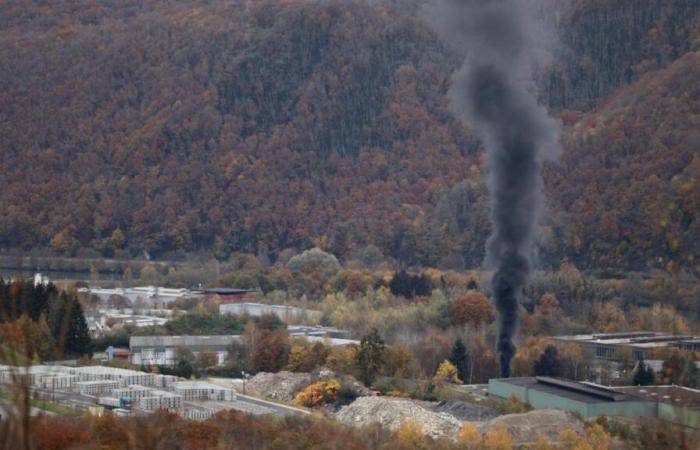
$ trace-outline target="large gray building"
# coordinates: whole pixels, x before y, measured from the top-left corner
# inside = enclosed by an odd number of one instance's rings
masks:
[[[590,351],[595,357],[605,359],[615,359],[619,354],[621,350],[629,350],[639,359],[653,359],[654,355],[660,351],[674,348],[678,348],[687,350],[700,351],[700,338],[688,335],[673,335],[665,333],[642,331],[637,332],[604,333],[581,335],[555,336],[550,339],[559,342],[575,343]]]
[[[219,305],[219,310],[220,314],[232,314],[241,315],[246,314],[251,316],[258,317],[264,314],[274,314],[286,323],[295,322],[317,323],[320,319],[322,315],[321,311],[295,307],[286,305],[272,305],[257,303],[247,303],[228,303]]]
[[[577,413],[584,417],[610,416],[633,417],[647,417],[658,418],[696,428],[700,428],[700,391],[679,386],[609,387],[588,383],[583,383],[548,377],[525,377],[519,378],[490,379],[488,389],[489,395],[505,399],[514,396],[538,409],[558,409]]]
[[[158,365],[171,366],[176,363],[176,352],[178,348],[187,348],[197,356],[200,352],[216,353],[218,365],[223,365],[228,354],[228,349],[231,344],[239,340],[241,336],[233,335],[220,335],[216,336],[130,336],[131,363],[138,365]]]

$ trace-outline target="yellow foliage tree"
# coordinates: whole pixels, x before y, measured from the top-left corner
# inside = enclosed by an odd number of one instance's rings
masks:
[[[433,385],[440,386],[446,382],[450,383],[459,384],[463,383],[458,376],[458,372],[455,366],[448,360],[444,360],[440,365],[433,378]]]
[[[566,428],[560,432],[558,436],[558,448],[561,450],[582,450],[581,446],[586,444],[585,439],[574,430],[570,428]]]
[[[339,382],[335,380],[330,380],[311,384],[297,395],[294,400],[294,404],[298,406],[313,407],[319,407],[325,404],[334,402],[338,400],[341,387]]]
[[[465,422],[462,426],[459,434],[458,441],[462,447],[466,450],[477,450],[480,446],[482,438],[481,439],[481,434],[474,424],[469,422]]]
[[[545,436],[540,436],[534,444],[533,449],[534,450],[554,450],[554,447],[550,442]]]
[[[420,424],[414,421],[404,421],[400,426],[396,433],[396,440],[391,445],[391,449],[402,450],[427,450],[430,448],[427,441]]]
[[[47,322],[43,316],[36,322],[32,321],[30,317],[23,314],[17,320],[0,324],[0,343],[4,344],[7,348],[19,353],[30,359],[36,358],[43,359],[50,358],[53,345],[53,340]]]
[[[345,373],[352,373],[355,368],[355,349],[352,347],[332,347],[327,358],[326,359],[325,366],[336,372]]]
[[[530,376],[534,375],[533,364],[542,354],[545,348],[549,343],[546,338],[533,336],[528,338],[525,343],[519,347],[512,361],[513,373],[516,376]]]
[[[590,445],[593,450],[609,450],[611,445],[612,440],[610,435],[606,432],[602,426],[598,424],[595,424],[587,429],[586,438],[587,441]]]
[[[287,370],[294,372],[298,371],[302,365],[306,356],[306,352],[305,348],[300,345],[294,345],[290,348],[288,359]]]
[[[487,450],[512,450],[513,446],[513,441],[511,436],[505,427],[500,427],[485,434],[484,441],[484,448]]]

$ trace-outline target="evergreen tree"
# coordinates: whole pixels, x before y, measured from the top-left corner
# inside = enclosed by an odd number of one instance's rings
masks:
[[[89,330],[83,312],[82,306],[75,295],[70,296],[65,292],[61,292],[60,296],[55,300],[50,311],[49,318],[49,322],[52,334],[57,345],[57,352],[62,355],[81,356],[90,353],[91,347],[91,340],[89,334]]]
[[[641,386],[645,386],[650,385],[654,383],[654,373],[651,367],[642,359],[638,363],[637,367],[634,374],[633,381],[634,385]]]
[[[696,389],[700,388],[700,369],[692,358],[686,358],[686,366],[684,376],[684,386]]]
[[[362,338],[359,349],[356,354],[356,363],[359,370],[361,380],[369,387],[381,369],[384,363],[385,344],[375,327],[370,333]]]
[[[408,299],[413,297],[413,282],[412,278],[406,271],[402,270],[402,271],[395,273],[391,280],[389,284],[389,288],[393,295],[402,296]]]
[[[460,337],[455,342],[453,346],[449,360],[457,369],[459,378],[464,382],[467,382],[468,378],[468,356],[466,347]]]
[[[70,296],[69,303],[68,313],[70,317],[68,329],[68,334],[65,346],[65,353],[71,355],[80,356],[89,354],[91,349],[91,339],[89,333],[89,329],[80,303],[76,296]]]
[[[548,345],[539,359],[534,364],[534,371],[536,376],[544,376],[559,377],[562,373],[562,364],[558,354],[557,348],[551,345]]]
[[[432,293],[432,283],[429,277],[423,273],[423,274],[412,277],[412,291],[414,295],[421,296],[430,296]]]

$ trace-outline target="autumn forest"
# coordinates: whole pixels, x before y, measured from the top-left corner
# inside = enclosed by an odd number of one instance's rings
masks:
[[[489,229],[489,208],[482,143],[450,113],[448,91],[459,56],[442,44],[426,24],[421,1],[305,1],[77,1],[0,2],[0,144],[0,208],[0,249],[41,250],[53,255],[137,257],[145,251],[156,258],[200,252],[225,261],[234,253],[254,254],[274,261],[285,250],[319,246],[345,262],[371,250],[401,266],[427,266],[459,270],[480,266]],[[700,93],[696,75],[700,69],[700,4],[691,0],[571,0],[542,2],[538,14],[549,29],[548,57],[535,68],[536,95],[562,123],[564,156],[545,167],[547,211],[542,223],[541,267],[557,268],[565,258],[580,267],[699,272],[700,234]]]

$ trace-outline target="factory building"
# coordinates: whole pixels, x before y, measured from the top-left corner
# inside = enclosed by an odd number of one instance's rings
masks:
[[[289,336],[293,338],[299,337],[305,339],[311,343],[321,342],[326,345],[335,347],[337,346],[360,345],[360,340],[349,339],[350,334],[349,331],[331,327],[315,326],[297,326],[289,325],[287,329]]]
[[[321,311],[295,307],[284,305],[270,305],[258,303],[226,303],[219,305],[219,313],[222,314],[248,315],[258,317],[271,314],[275,315],[281,320],[286,323],[295,322],[310,322],[315,323],[319,321],[322,315]]]
[[[574,382],[550,377],[526,377],[522,378],[490,379],[488,389],[489,395],[506,399],[514,396],[538,409],[558,409],[577,413],[584,417],[610,416],[633,417],[652,417],[666,420],[686,426],[700,428],[700,391],[678,386],[614,387],[607,387],[589,383]]]
[[[626,350],[633,352],[637,359],[652,359],[660,353],[675,348],[700,351],[700,338],[686,335],[673,335],[664,333],[640,331],[641,332],[607,333],[580,335],[558,336],[549,338],[557,342],[573,343],[579,345],[597,358],[604,359],[616,359],[621,351]]]
[[[176,352],[178,348],[187,348],[196,356],[201,352],[216,353],[218,365],[223,365],[228,354],[228,348],[234,342],[239,340],[241,336],[229,335],[221,336],[134,336],[130,337],[131,362],[136,365],[156,365],[173,366],[176,362]]]
[[[188,401],[199,400],[226,401],[231,401],[237,399],[234,391],[208,382],[192,381],[184,381],[180,382],[177,382],[172,385],[174,392],[182,396],[184,400]]]
[[[162,308],[177,300],[186,298],[197,297],[201,295],[186,289],[175,289],[152,286],[145,286],[141,287],[105,289],[101,288],[79,288],[78,292],[88,295],[92,295],[96,296],[103,302],[107,302],[113,296],[124,298],[133,304],[138,301],[142,301],[152,308]]]
[[[199,295],[208,300],[212,300],[224,303],[235,303],[255,301],[256,298],[254,289],[222,288],[206,288],[204,289],[196,289],[192,291],[195,294]]]

